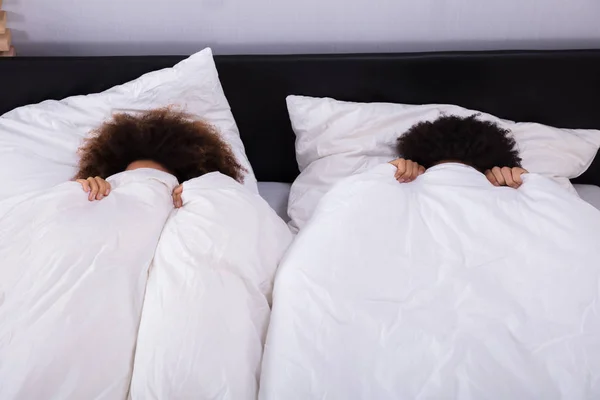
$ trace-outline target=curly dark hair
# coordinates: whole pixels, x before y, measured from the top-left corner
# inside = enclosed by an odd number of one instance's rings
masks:
[[[477,120],[478,114],[464,118],[456,116],[443,116],[432,122],[419,122],[398,138],[397,149],[402,157],[418,163],[424,167],[429,168],[443,161],[454,161],[466,164],[483,173],[487,170],[496,166],[513,168],[521,166],[521,159],[514,140],[510,135],[510,131],[503,129],[493,122]]]
[[[237,160],[230,147],[220,136],[214,127],[205,122],[192,120],[184,113],[165,108],[148,111],[136,115],[126,114],[115,115],[111,121],[106,122],[87,139],[79,150],[80,154],[79,169],[75,179],[84,179],[98,176],[105,179],[111,175],[124,171],[133,161],[148,160],[158,163],[175,176],[180,183],[205,174],[217,171],[231,177],[241,183],[246,171]]]

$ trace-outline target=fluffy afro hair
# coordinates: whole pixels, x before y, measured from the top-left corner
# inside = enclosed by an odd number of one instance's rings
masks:
[[[443,161],[453,161],[463,163],[472,167],[483,173],[487,170],[496,166],[513,168],[521,166],[521,159],[514,140],[510,135],[510,131],[501,128],[496,124],[491,122],[478,120],[476,114],[466,118],[455,116],[443,116],[432,122],[420,122],[412,127],[398,139],[397,150],[402,157],[418,163],[427,169]]]
[[[180,183],[205,174],[217,171],[231,177],[239,182],[243,182],[243,175],[246,171],[239,163],[227,143],[222,140],[218,132],[210,125],[201,121],[192,121],[186,114],[166,108],[148,111],[140,114],[117,114],[112,120],[105,123],[86,140],[80,150],[79,171],[74,179],[84,179],[98,176],[105,179],[111,175],[124,171],[133,161],[150,160],[159,164],[175,176]]]

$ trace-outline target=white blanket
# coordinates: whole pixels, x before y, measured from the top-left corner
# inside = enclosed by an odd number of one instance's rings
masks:
[[[184,185],[184,206],[167,222],[159,243],[148,284],[136,354],[131,393],[132,399],[229,399],[233,400],[256,399],[264,342],[270,315],[271,294],[276,267],[292,239],[291,231],[262,198],[250,192],[232,179],[220,174],[209,174]]]
[[[89,202],[79,183],[69,182],[43,192],[32,193],[0,202],[0,399],[122,399],[127,395],[148,270],[163,226],[172,208],[171,190],[178,183],[173,176],[158,171],[143,169],[116,175],[109,179],[114,191],[100,202]]]
[[[270,314],[270,302],[275,269],[292,238],[291,232],[264,200],[232,179],[217,173],[208,174],[184,184],[184,208],[173,211],[171,192],[177,182],[173,176],[156,170],[143,169],[122,173],[109,178],[113,191],[101,201],[90,202],[78,183],[69,182],[49,190],[15,197],[0,202],[0,400],[52,399],[61,400],[102,399],[175,399],[256,399],[263,346]]]
[[[394,166],[384,165],[346,180],[326,194],[312,220],[303,228],[280,266],[275,285],[273,311],[266,343],[259,398],[265,399],[541,399],[600,399],[600,212],[547,179],[531,174],[524,176],[525,183],[519,190],[493,187],[480,172],[459,164],[444,164],[431,169],[411,184],[398,184],[393,178]]]

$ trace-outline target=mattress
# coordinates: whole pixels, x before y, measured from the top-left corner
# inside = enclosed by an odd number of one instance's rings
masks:
[[[278,182],[259,182],[258,185],[259,193],[266,201],[286,223],[290,221],[287,212],[289,194],[291,188],[291,184]]]
[[[291,184],[278,182],[259,182],[258,185],[259,193],[285,222],[289,222],[290,218],[288,217],[287,210],[289,193],[291,188]],[[581,198],[600,210],[600,187],[592,185],[574,185]]]
[[[594,206],[600,210],[600,187],[593,185],[574,185],[577,191],[581,198]]]

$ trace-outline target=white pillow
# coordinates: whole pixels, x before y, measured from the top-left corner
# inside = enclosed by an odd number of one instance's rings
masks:
[[[116,113],[141,111],[173,105],[199,119],[203,119],[215,126],[231,146],[240,163],[249,171],[245,178],[245,186],[257,193],[256,181],[239,135],[238,129],[223,91],[213,59],[211,49],[207,48],[173,67],[149,73],[135,80],[108,90],[102,93],[71,97],[60,101],[46,101],[39,104],[21,107],[0,116],[0,200],[11,196],[51,187],[71,179],[77,172],[77,150],[86,136]]]
[[[397,158],[396,145],[397,138],[415,124],[421,121],[432,121],[443,115],[469,116],[479,112],[452,105],[411,105],[376,103],[350,103],[327,98],[315,98],[300,96],[288,96],[287,101],[288,110],[296,138],[296,154],[301,173],[292,186],[288,208],[291,229],[298,231],[308,221],[321,197],[337,182],[343,178],[377,165]],[[553,179],[567,189],[576,193],[569,180],[582,174],[590,165],[600,146],[600,130],[586,130],[560,129],[534,123],[517,123],[480,112],[480,119],[492,121],[511,131],[517,142],[524,168]]]

